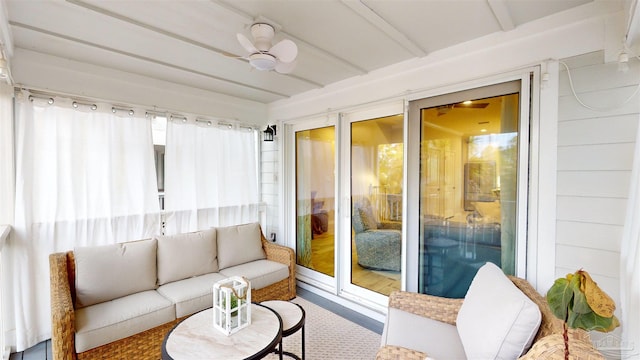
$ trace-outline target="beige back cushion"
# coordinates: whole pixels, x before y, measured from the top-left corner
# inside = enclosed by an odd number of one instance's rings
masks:
[[[217,228],[217,237],[218,263],[221,270],[228,267],[267,258],[262,248],[261,233],[259,223],[251,223],[249,224],[239,225]]]
[[[155,289],[157,276],[156,267],[156,256],[157,240],[149,239],[103,246],[79,247],[74,249],[74,254],[76,265],[76,298],[78,307],[83,307],[111,300],[142,291]]]
[[[161,285],[171,282],[218,271],[218,265],[216,243],[216,229],[210,229],[189,233],[179,234],[168,236],[157,236],[158,244],[157,260],[158,262],[158,284]]]

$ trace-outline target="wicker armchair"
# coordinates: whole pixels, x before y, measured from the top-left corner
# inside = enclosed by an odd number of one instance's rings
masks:
[[[527,353],[522,356],[520,360],[546,359],[553,360],[564,360],[564,345],[562,337],[563,326],[561,321],[554,317],[545,300],[526,280],[514,277],[510,277],[513,283],[540,308],[542,316],[541,324],[532,346]],[[452,299],[400,291],[391,293],[389,300],[389,307],[449,324],[455,325],[458,312],[463,303],[463,299]],[[604,360],[603,356],[593,348],[588,333],[584,331],[571,329],[569,333],[570,343],[570,359],[577,360]],[[383,344],[377,353],[376,360],[389,360],[393,359],[414,360],[424,360],[429,354],[402,347]]]

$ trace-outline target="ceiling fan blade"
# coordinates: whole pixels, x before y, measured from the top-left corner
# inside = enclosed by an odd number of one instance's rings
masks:
[[[295,60],[297,55],[298,51],[297,45],[292,41],[287,39],[284,39],[279,42],[273,46],[269,49],[269,53],[276,57],[280,61],[284,63],[290,63]]]
[[[295,60],[291,62],[286,62],[278,61],[274,70],[279,73],[286,74],[291,73],[294,69],[297,63]]]
[[[224,51],[220,51],[220,54],[227,57],[241,59],[246,59],[247,57]]]
[[[250,40],[244,35],[240,33],[237,33],[237,38],[240,44],[251,54],[259,52],[258,50]]]

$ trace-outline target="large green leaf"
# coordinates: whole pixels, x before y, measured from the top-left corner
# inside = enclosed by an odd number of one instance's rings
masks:
[[[580,292],[580,287],[576,288],[573,288],[573,306],[572,310],[579,314],[587,314],[593,311],[587,302],[587,298],[581,290]],[[575,275],[574,278],[578,278]]]
[[[582,314],[571,311],[567,321],[567,325],[572,328],[580,328],[589,331],[609,332],[619,326],[619,321],[614,315],[610,318],[606,318],[598,315],[592,311]]]
[[[568,310],[569,310],[571,301],[574,295],[574,291],[570,285],[570,281],[565,278],[559,278],[554,283],[547,293],[547,301],[554,315],[562,320],[566,320],[568,317]]]

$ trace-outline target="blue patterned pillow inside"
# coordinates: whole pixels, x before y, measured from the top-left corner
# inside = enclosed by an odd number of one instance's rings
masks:
[[[366,209],[364,208],[358,208],[358,211],[365,231],[370,230],[375,230],[378,228],[377,223],[372,213]]]

